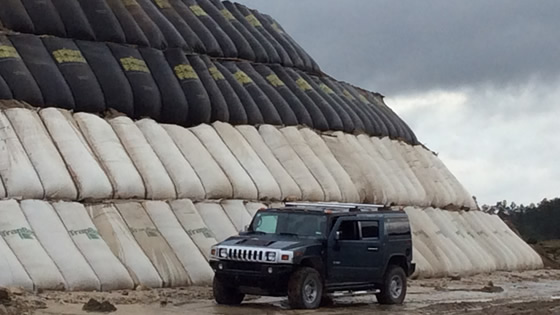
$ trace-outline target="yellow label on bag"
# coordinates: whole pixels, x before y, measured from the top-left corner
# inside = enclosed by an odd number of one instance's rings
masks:
[[[150,71],[147,65],[143,60],[135,58],[131,56],[132,57],[121,58],[120,61],[122,66],[125,71],[132,71],[150,73]]]
[[[168,0],[154,0],[156,4],[159,8],[164,9],[171,8],[171,5]]]
[[[306,80],[301,77],[299,77],[296,81],[296,83],[300,89],[300,90],[305,91],[313,90],[311,86]]]
[[[217,81],[220,80],[224,80],[225,78],[222,73],[221,73],[217,67],[210,67],[209,70],[210,74],[212,75],[213,79]]]
[[[321,90],[328,94],[335,94],[335,92],[329,87],[327,85],[323,83],[322,83],[318,86],[320,86]]]
[[[0,46],[0,59],[11,58],[21,59],[20,55],[19,54],[15,48],[11,46],[1,45]]]
[[[59,64],[64,63],[87,63],[87,62],[79,50],[64,49],[60,49],[60,50],[53,51],[52,54],[55,59]]]
[[[370,103],[368,99],[363,95],[361,95],[360,93],[359,98],[362,102],[368,104],[366,103]]]
[[[123,3],[125,7],[134,6],[138,6],[138,2],[137,4],[136,0],[122,0],[122,4]]]
[[[228,20],[233,20],[237,19],[235,17],[229,10],[224,8],[220,11],[223,16]]]
[[[176,75],[179,80],[194,79],[199,79],[198,75],[197,74],[192,66],[187,64],[181,64],[174,67],[174,71]]]
[[[275,22],[271,24],[271,27],[277,32],[281,34],[284,34],[284,32],[279,26],[279,25]]]
[[[266,78],[270,83],[272,86],[277,87],[281,87],[286,85],[284,83],[277,75],[273,74],[266,77]]]
[[[245,16],[246,19],[252,26],[257,27],[262,27],[262,25],[260,21],[252,14]]]
[[[351,100],[355,100],[355,98],[348,90],[344,89],[343,91],[343,95],[347,98]]]
[[[204,11],[204,9],[197,5],[193,5],[191,6],[190,7],[191,11],[197,16],[205,16],[209,15]]]
[[[253,80],[244,72],[240,70],[234,74],[235,79],[240,83],[243,84],[248,84],[253,83]]]

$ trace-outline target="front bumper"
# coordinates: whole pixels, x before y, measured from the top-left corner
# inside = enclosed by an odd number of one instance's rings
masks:
[[[219,260],[210,260],[210,264],[215,272],[215,276],[238,288],[242,293],[259,295],[282,296],[286,295],[289,278],[294,268],[294,265],[284,264],[272,264]]]

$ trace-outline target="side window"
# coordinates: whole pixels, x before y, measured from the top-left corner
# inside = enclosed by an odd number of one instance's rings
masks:
[[[379,222],[377,221],[360,221],[362,239],[380,238],[379,237]]]
[[[410,225],[408,220],[404,219],[388,219],[385,224],[386,233],[390,236],[406,236],[411,234]]]
[[[359,240],[359,237],[357,221],[342,221],[339,227],[338,231],[340,232],[340,236],[339,240]]]

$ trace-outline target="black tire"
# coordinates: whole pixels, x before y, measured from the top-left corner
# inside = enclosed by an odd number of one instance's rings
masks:
[[[384,277],[384,279],[380,293],[376,294],[377,299],[380,304],[394,305],[395,304],[402,304],[405,298],[407,289],[407,279],[406,274],[402,267],[393,265],[388,267],[387,271]]]
[[[323,293],[323,282],[319,273],[319,272],[314,269],[308,267],[304,267],[295,271],[290,277],[288,285],[288,302],[291,308],[296,309],[314,309],[319,307],[322,301]]]
[[[217,276],[215,276],[213,282],[213,293],[215,301],[219,304],[224,305],[240,305],[245,297],[245,294],[239,292],[236,287],[228,286],[224,280]]]

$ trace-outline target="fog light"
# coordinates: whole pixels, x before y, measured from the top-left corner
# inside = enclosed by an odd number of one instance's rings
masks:
[[[268,268],[268,273],[271,274],[273,273],[273,268],[271,267]]]
[[[223,268],[223,264],[219,263],[221,264],[218,264],[218,269],[223,270],[224,266]]]

